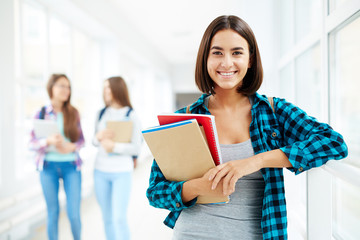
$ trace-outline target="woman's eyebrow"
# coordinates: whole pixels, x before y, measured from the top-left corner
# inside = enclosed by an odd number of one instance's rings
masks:
[[[213,48],[212,46],[210,50],[216,49],[217,50],[225,50],[221,47],[217,46],[213,46]],[[231,51],[240,50],[244,50],[244,48],[242,47],[235,47],[231,49]]]

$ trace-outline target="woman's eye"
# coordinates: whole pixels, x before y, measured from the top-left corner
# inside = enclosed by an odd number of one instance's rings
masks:
[[[239,51],[237,51],[232,54],[234,55],[242,55],[243,53]]]
[[[216,55],[220,55],[223,54],[219,51],[215,51],[211,54]]]

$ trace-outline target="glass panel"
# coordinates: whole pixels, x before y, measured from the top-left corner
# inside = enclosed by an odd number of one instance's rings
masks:
[[[44,76],[44,72],[46,67],[45,63],[46,55],[46,16],[44,12],[41,8],[36,8],[25,3],[22,6],[22,21],[21,25],[22,33],[21,40],[22,38],[22,54],[23,74],[26,80],[39,83],[43,82]]]
[[[360,168],[360,137],[360,128],[359,124],[360,120],[360,108],[358,96],[358,92],[360,88],[360,82],[358,79],[358,69],[360,65],[360,16],[354,19],[346,25],[330,34],[329,38],[330,70],[330,107],[330,120],[333,127],[338,131],[343,134],[349,150],[349,156],[343,160],[343,164],[347,163]],[[360,239],[360,232],[358,228],[360,220],[360,189],[350,184],[340,180],[336,180],[333,187],[333,198],[334,202],[333,207],[333,234],[335,238],[342,239]]]
[[[349,149],[349,155],[344,161],[355,166],[360,167],[360,136],[360,107],[358,95],[360,87],[360,82],[358,78],[358,71],[360,64],[360,16],[353,21],[341,29],[330,34],[330,73],[331,81],[330,85],[331,89],[331,113],[330,120],[332,124],[337,130],[343,134]]]
[[[295,37],[296,41],[300,40],[305,36],[307,35],[315,29],[319,27],[321,22],[322,16],[322,7],[321,0],[295,0]]]
[[[357,187],[349,183],[337,179],[334,183],[333,190],[334,188],[333,199],[333,234],[335,238],[340,239],[344,239],[351,240],[360,239],[359,222],[360,224],[360,188]]]
[[[71,46],[71,41],[70,28],[62,22],[55,17],[51,17],[49,24],[49,35],[50,43],[49,41],[50,59],[50,67],[49,65],[50,74],[55,73],[63,73],[68,74],[70,73],[71,59],[70,50],[71,52],[70,44]]]
[[[320,48],[320,44],[316,44],[315,46],[308,50],[298,57],[295,61],[295,79],[296,87],[297,105],[304,110],[311,116],[318,118],[316,119],[322,118],[323,114],[322,103],[322,93],[323,88],[321,85],[321,69]]]
[[[293,64],[292,63],[285,66],[285,67],[280,70],[280,97],[285,99],[290,102],[295,103],[296,98],[295,97],[295,85],[292,72],[292,66]]]
[[[329,0],[329,11],[330,13],[336,9],[344,5],[346,3],[350,1],[348,0]]]
[[[292,1],[285,0],[281,0],[279,5],[281,14],[280,17],[280,50],[281,54],[283,54],[290,50],[294,43],[294,30],[293,5]]]
[[[91,83],[90,79],[94,77],[89,74],[90,73],[91,63],[90,65],[91,58],[90,56],[92,48],[91,47],[91,40],[87,36],[76,30],[74,30],[72,35],[73,43],[72,54],[73,58],[72,75],[70,80],[72,85],[72,102],[80,112],[84,112],[87,99],[87,94],[92,90],[88,87]]]

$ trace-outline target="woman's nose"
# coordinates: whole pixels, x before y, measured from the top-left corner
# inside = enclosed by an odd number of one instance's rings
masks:
[[[229,68],[233,66],[233,62],[231,56],[232,55],[226,55],[222,58],[221,65],[221,66],[225,68]]]

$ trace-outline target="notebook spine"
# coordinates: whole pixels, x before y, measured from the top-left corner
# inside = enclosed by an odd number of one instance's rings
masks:
[[[217,147],[216,141],[215,140],[216,138],[212,122],[210,120],[210,124],[209,124],[211,129],[212,139],[211,137],[212,141],[212,145],[214,146],[213,150],[215,154],[215,165],[219,165],[220,164],[219,160],[220,162],[219,153]]]

